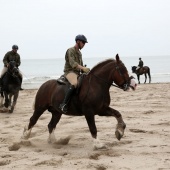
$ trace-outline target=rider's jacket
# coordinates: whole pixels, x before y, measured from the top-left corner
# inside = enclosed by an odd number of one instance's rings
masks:
[[[3,61],[5,68],[10,61],[15,61],[17,64],[17,66],[20,66],[21,62],[20,59],[20,55],[19,54],[12,51],[10,51],[6,53],[3,60]]]
[[[79,75],[80,74],[80,70],[78,69],[76,69],[76,68],[78,64],[82,66],[83,66],[82,55],[80,51],[81,50],[77,51],[75,47],[72,47],[70,48],[66,51],[65,58],[66,63],[65,61],[64,73],[66,74],[70,72],[73,72]]]
[[[139,67],[143,67],[144,64],[142,60],[140,60],[139,63],[138,67],[139,65]]]

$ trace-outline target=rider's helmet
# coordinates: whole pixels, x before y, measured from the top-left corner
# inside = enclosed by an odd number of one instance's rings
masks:
[[[138,59],[141,60],[141,58]]]
[[[17,45],[13,45],[12,48],[13,49],[14,49],[18,50],[18,46]]]
[[[85,42],[83,43],[88,43],[87,40],[87,39],[84,35],[80,34],[75,37],[75,41],[79,40]]]

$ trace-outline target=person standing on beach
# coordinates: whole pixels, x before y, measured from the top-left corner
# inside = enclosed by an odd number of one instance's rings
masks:
[[[2,87],[2,79],[5,74],[7,71],[8,67],[8,63],[11,61],[15,61],[17,65],[17,67],[20,66],[21,63],[20,56],[17,52],[19,48],[18,47],[17,45],[13,45],[12,47],[12,51],[7,52],[4,57],[3,60],[4,66],[1,72],[0,79],[0,91]],[[19,74],[21,78],[21,82],[23,77],[22,75],[20,71],[19,70]],[[23,90],[21,87],[20,90]]]
[[[139,58],[139,63],[136,69],[137,70],[143,67],[144,64],[141,58]]]
[[[70,83],[70,85],[66,93],[63,101],[60,105],[59,107],[62,111],[66,113],[67,111],[67,105],[74,91],[77,86],[77,78],[81,73],[82,72],[87,73],[91,70],[88,68],[83,66],[83,64],[82,55],[80,50],[84,47],[87,42],[87,38],[84,35],[80,34],[75,37],[75,40],[76,44],[72,47],[68,49],[67,50],[65,56],[65,61],[64,74],[66,78],[67,78]]]

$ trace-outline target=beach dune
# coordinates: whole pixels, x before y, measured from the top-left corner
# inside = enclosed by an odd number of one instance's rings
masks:
[[[115,170],[123,169],[132,170],[151,170],[170,169],[170,87],[170,83],[162,83],[158,84],[139,84],[136,91],[125,92],[115,87],[111,87],[110,92],[111,98],[111,102],[110,106],[119,111],[122,115],[127,127],[124,135],[120,142],[117,140],[114,133],[116,124],[116,118],[95,116],[98,133],[98,139],[108,146],[106,149],[96,150],[93,149],[93,140],[89,131],[87,123],[84,117],[68,116],[63,115],[55,130],[55,136],[59,142],[54,144],[49,144],[47,141],[49,135],[47,126],[51,118],[51,114],[47,111],[40,117],[37,123],[32,130],[31,137],[27,140],[21,139],[24,128],[24,126],[28,124],[29,120],[33,113],[32,107],[37,90],[24,90],[20,92],[17,104],[14,113],[0,113],[0,170],[7,170],[11,169],[22,170],[34,170],[59,169],[82,170],[86,169],[99,170],[106,170],[104,169]]]

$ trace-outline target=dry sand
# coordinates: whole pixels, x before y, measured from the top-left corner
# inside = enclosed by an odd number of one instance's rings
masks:
[[[32,104],[37,90],[27,90],[21,91],[18,100],[14,113],[0,113],[0,169],[3,170],[46,170],[53,169],[86,170],[84,169],[93,170],[120,170],[157,170],[170,169],[170,83],[160,84],[140,84],[135,92],[125,92],[114,87],[110,88],[111,100],[111,107],[120,111],[127,126],[124,136],[120,141],[117,140],[114,134],[117,119],[109,117],[102,117],[96,116],[96,124],[98,131],[98,138],[109,147],[108,149],[102,150],[93,150],[93,142],[86,121],[84,117],[75,117],[63,115],[56,128],[55,134],[58,139],[62,138],[67,140],[63,144],[51,144],[47,143],[48,133],[47,126],[51,118],[51,114],[49,112],[45,112],[40,118],[32,131],[31,137],[27,140],[21,140],[24,126],[28,123],[29,119],[32,115]],[[67,139],[70,139],[68,143]]]

